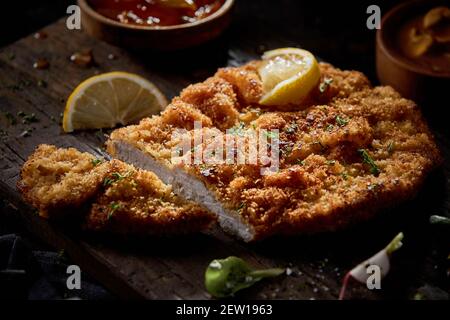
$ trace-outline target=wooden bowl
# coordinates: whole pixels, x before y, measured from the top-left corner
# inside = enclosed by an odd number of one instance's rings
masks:
[[[448,4],[448,0],[419,0],[415,1],[407,2],[395,7],[382,17],[381,28],[377,31],[376,44],[376,63],[378,78],[383,85],[389,85],[393,87],[404,96],[425,105],[431,104],[437,101],[449,101],[450,75],[450,70],[447,72],[435,72],[430,68],[422,67],[408,60],[397,48],[395,42],[399,28],[403,23],[411,18],[419,15],[423,15],[431,9],[436,6]]]
[[[131,49],[141,49],[174,50],[195,46],[217,37],[230,24],[232,9],[235,0],[226,0],[220,9],[211,15],[195,22],[171,26],[141,26],[128,24],[124,24],[106,17],[95,11],[89,4],[89,0],[77,0],[81,10],[81,16],[82,26],[85,31],[92,36],[118,46]]]

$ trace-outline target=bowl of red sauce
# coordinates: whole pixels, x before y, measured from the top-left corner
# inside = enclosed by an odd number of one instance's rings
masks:
[[[83,29],[92,36],[118,46],[130,49],[146,49],[169,50],[181,49],[198,45],[214,38],[221,34],[229,26],[231,19],[231,12],[235,0],[77,0],[81,10],[81,19]]]
[[[404,96],[426,106],[447,104],[450,100],[449,92],[450,84],[450,4],[448,0],[415,0],[398,5],[384,15],[381,22],[381,28],[377,31],[376,60],[378,78],[382,84],[392,86]]]

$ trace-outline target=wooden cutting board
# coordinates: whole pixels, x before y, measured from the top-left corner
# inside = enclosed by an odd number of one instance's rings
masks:
[[[68,95],[81,81],[95,74],[117,70],[137,73],[151,80],[170,98],[190,83],[201,81],[212,74],[220,66],[237,65],[256,57],[261,49],[258,37],[226,35],[207,46],[177,53],[135,53],[114,47],[89,37],[81,31],[70,31],[65,28],[65,21],[61,20],[42,30],[49,36],[45,39],[37,39],[31,35],[0,51],[0,121],[1,125],[0,158],[0,193],[4,199],[12,204],[22,224],[57,249],[64,249],[73,261],[114,293],[124,298],[179,299],[210,299],[203,285],[204,270],[212,259],[236,255],[259,267],[289,267],[291,275],[265,281],[239,294],[240,298],[263,299],[337,299],[344,273],[385,246],[400,230],[405,232],[405,246],[395,257],[392,273],[383,283],[382,290],[370,291],[362,286],[353,285],[348,297],[369,299],[390,298],[411,298],[420,286],[427,285],[438,292],[448,290],[445,263],[448,252],[447,238],[427,223],[429,214],[447,214],[449,206],[449,164],[434,174],[415,200],[386,213],[376,220],[344,232],[307,237],[270,239],[261,243],[249,245],[235,240],[217,230],[204,234],[180,238],[136,240],[98,238],[50,223],[36,216],[33,209],[23,202],[15,187],[21,165],[39,143],[55,144],[60,147],[73,147],[99,155],[103,155],[104,132],[94,131],[66,134],[62,132],[59,122]],[[75,52],[92,48],[96,66],[84,68],[71,63],[69,57]],[[270,48],[294,44],[290,39],[264,38]],[[24,125],[16,114],[21,111],[36,115],[38,122]],[[50,62],[49,70],[39,70],[32,67],[34,62],[42,57]],[[437,133],[447,158],[449,149],[448,140]],[[6,113],[10,114],[17,123],[12,124]]]

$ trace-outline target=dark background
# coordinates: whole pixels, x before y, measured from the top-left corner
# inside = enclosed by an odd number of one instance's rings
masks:
[[[374,65],[375,30],[366,29],[367,7],[373,4],[380,6],[382,14],[386,12],[392,7],[404,1],[394,0],[360,0],[356,1],[330,0],[236,0],[235,22],[229,33],[233,36],[239,36],[250,31],[255,37],[263,39],[279,39],[280,43],[294,42],[293,44],[301,46],[311,51],[323,59],[344,69],[354,69],[362,71],[368,75],[372,81],[376,80]],[[21,1],[3,1],[2,17],[0,21],[0,47],[13,42],[27,35],[65,15],[67,6],[77,1],[71,0],[23,0]]]
[[[281,46],[296,45],[311,51],[319,57],[344,69],[353,69],[363,71],[375,84],[377,81],[375,72],[374,53],[376,31],[366,29],[367,5],[375,4],[379,5],[383,14],[395,5],[404,1],[384,0],[342,1],[309,0],[305,1],[285,0],[238,0],[233,24],[222,39],[231,38],[241,46],[246,46],[245,39],[251,37],[260,40],[260,47],[254,48],[255,53],[265,50],[265,42]],[[24,231],[15,221],[13,212],[6,202],[0,201],[0,264],[13,261],[16,269],[25,269],[26,276],[18,275],[0,278],[0,297],[41,299],[64,298],[75,296],[87,299],[97,299],[112,298],[110,294],[84,276],[83,292],[69,293],[65,292],[65,266],[69,263],[62,253],[51,252],[49,248]],[[0,24],[0,47],[5,46],[49,24],[65,15],[67,6],[76,2],[64,0],[46,0],[42,1],[28,0],[2,2],[3,9]]]

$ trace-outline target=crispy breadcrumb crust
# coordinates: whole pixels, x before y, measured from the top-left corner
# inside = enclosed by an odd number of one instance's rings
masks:
[[[237,127],[244,132],[248,129],[278,129],[280,133],[280,170],[264,177],[260,174],[260,165],[208,165],[185,165],[184,169],[202,181],[211,190],[224,207],[236,211],[255,231],[254,240],[277,234],[311,233],[337,229],[369,218],[381,209],[386,208],[413,197],[429,172],[442,161],[439,151],[418,107],[412,101],[402,98],[392,87],[378,87],[372,88],[367,78],[360,72],[339,70],[328,64],[320,63],[321,83],[303,105],[268,108],[257,104],[262,94],[262,85],[256,71],[258,62],[252,62],[242,67],[220,69],[215,76],[202,83],[189,86],[167,108],[161,115],[142,120],[139,125],[125,127],[114,131],[108,143],[108,151],[115,156],[115,142],[126,142],[170,167],[171,146],[170,137],[175,128],[186,128],[192,136],[193,120],[201,121],[204,126],[223,131],[228,128]],[[373,160],[380,172],[375,171],[362,156],[364,152]]]
[[[105,190],[98,195],[86,220],[86,228],[97,231],[107,231],[122,234],[150,234],[154,235],[171,234],[180,234],[196,232],[206,229],[215,219],[213,215],[196,204],[190,201],[185,201],[174,195],[170,186],[166,185],[152,172],[137,169],[132,166],[117,160],[111,160],[110,169],[104,180]]]
[[[56,214],[63,213],[65,208],[71,207],[74,208],[79,207],[96,195],[108,170],[107,165],[103,164],[99,165],[95,165],[95,157],[88,153],[82,153],[73,148],[63,149],[59,149],[54,146],[42,144],[38,146],[34,153],[30,156],[21,169],[20,179],[17,185],[25,200],[38,209],[41,216],[46,217],[50,214]]]
[[[65,149],[59,149],[50,145],[40,145],[24,164],[22,169],[18,187],[25,200],[38,209],[39,213],[42,217],[51,218],[55,216],[64,216],[66,209],[73,209],[86,205],[87,210],[76,210],[77,214],[84,220],[84,227],[90,230],[124,234],[144,235],[148,234],[157,235],[182,234],[204,230],[216,219],[213,215],[195,203],[183,200],[173,194],[170,186],[164,184],[154,173],[137,169],[118,160],[104,161],[96,158],[88,153],[82,153],[73,148]]]

